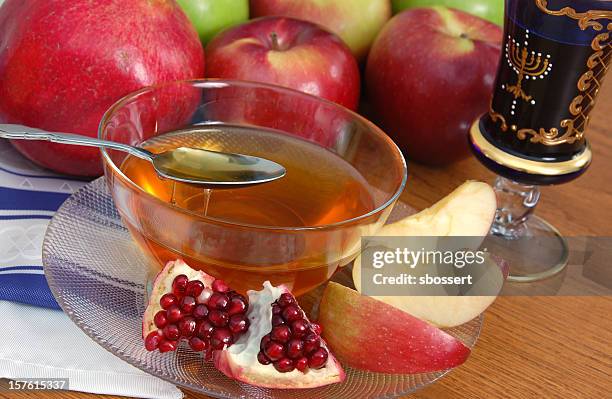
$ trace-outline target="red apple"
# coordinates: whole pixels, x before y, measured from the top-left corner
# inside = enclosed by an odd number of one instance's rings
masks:
[[[319,24],[342,38],[352,51],[356,58],[363,60],[378,33],[391,16],[391,5],[390,0],[260,0],[250,0],[251,17],[270,16],[283,16],[296,18]]]
[[[336,36],[309,22],[283,17],[268,17],[254,20],[224,31],[215,37],[207,46],[207,77],[246,80],[275,84],[295,89],[336,102],[350,109],[355,109],[359,100],[360,81],[357,63],[344,43]]]
[[[500,27],[483,19],[457,10],[441,7],[410,9],[397,15],[384,27],[374,43],[369,56],[366,71],[367,90],[373,106],[376,120],[401,148],[406,156],[414,160],[429,164],[445,164],[466,156],[469,152],[466,136],[471,123],[488,109],[500,53],[502,32]]]
[[[204,54],[196,32],[177,4],[172,0],[136,1],[112,0],[93,2],[85,0],[6,0],[0,10],[0,121],[27,125],[53,131],[78,133],[96,137],[98,125],[104,112],[119,98],[144,86],[161,82],[204,77]],[[72,175],[95,176],[103,173],[98,149],[28,141],[13,141],[14,145],[26,156],[42,166]],[[171,114],[175,108],[170,101],[161,101],[156,111]]]
[[[319,311],[319,322],[323,327],[324,338],[336,356],[348,366],[364,370],[383,373],[419,373],[439,371],[455,367],[463,363],[469,356],[471,351],[462,342],[432,325],[381,301],[360,294],[356,291],[331,281],[324,292]]]

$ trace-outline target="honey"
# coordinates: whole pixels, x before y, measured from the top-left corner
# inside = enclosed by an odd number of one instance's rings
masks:
[[[302,139],[279,132],[226,125],[197,127],[165,134],[147,141],[141,146],[155,153],[182,146],[253,155],[273,160],[286,168],[287,176],[272,182],[239,188],[213,189],[166,180],[158,176],[149,162],[130,156],[121,164],[121,170],[131,181],[156,198],[184,210],[180,217],[172,217],[136,199],[122,216],[135,239],[160,264],[180,257],[193,267],[223,279],[240,291],[260,288],[263,281],[270,280],[275,285],[284,283],[298,295],[311,289],[328,279],[338,267],[350,261],[360,238],[358,222],[340,223],[370,213],[376,206],[367,182],[351,164],[330,150]]]

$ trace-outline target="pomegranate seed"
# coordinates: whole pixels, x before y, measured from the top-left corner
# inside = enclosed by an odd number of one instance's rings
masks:
[[[204,288],[204,289],[197,297],[198,304],[199,303],[207,303],[209,299],[213,292],[212,289],[208,288]]]
[[[213,309],[224,310],[226,309],[229,303],[229,299],[226,294],[216,292],[214,293],[213,293],[209,299],[207,305],[208,303],[209,308]]]
[[[326,349],[324,348],[320,348],[316,351],[311,355],[310,355],[308,364],[310,368],[317,369],[322,368],[326,364],[328,357],[328,353]]]
[[[295,359],[299,358],[303,356],[303,349],[304,345],[302,341],[298,339],[291,339],[287,344],[287,349],[286,351],[289,358]]]
[[[260,350],[264,352],[265,348],[267,345],[271,340],[270,334],[266,334],[268,335],[263,336],[260,343]]]
[[[296,320],[291,323],[291,329],[293,337],[298,338],[299,338],[305,335],[308,330],[308,324],[305,320],[301,319],[300,320]]]
[[[275,315],[280,315],[281,311],[282,313],[282,308],[276,303],[275,302],[272,306],[272,314]]]
[[[212,286],[213,291],[223,293],[228,292],[230,289],[226,282],[220,279],[217,279],[213,281]]]
[[[295,368],[304,373],[308,366],[308,358],[304,357],[302,357],[294,362],[295,364]]]
[[[146,350],[151,351],[152,351],[158,348],[159,344],[163,338],[162,339],[162,335],[160,335],[159,331],[156,330],[149,333],[145,339],[145,346]]]
[[[201,320],[197,322],[196,323],[196,330],[195,332],[198,337],[202,339],[207,339],[211,337],[214,330],[214,326],[207,320]]]
[[[160,310],[155,314],[154,319],[154,324],[159,328],[164,328],[167,323],[166,311],[162,310]]]
[[[226,346],[230,346],[233,342],[233,337],[230,331],[224,328],[215,329],[211,338],[211,347],[215,350],[223,349],[225,345]]]
[[[202,319],[206,317],[208,315],[209,311],[206,305],[204,304],[199,304],[197,305],[196,305],[192,312],[192,315],[197,319]]]
[[[175,277],[172,284],[172,291],[174,294],[179,296],[184,294],[189,280],[187,276],[182,274]]]
[[[274,362],[274,366],[276,370],[282,373],[290,372],[294,370],[295,366],[294,367],[294,363],[291,359],[285,358],[284,358]]]
[[[291,335],[291,331],[289,327],[285,325],[279,325],[281,326],[274,327],[271,332],[271,338],[275,341],[282,343],[285,343],[290,339]]]
[[[282,314],[283,318],[287,321],[293,321],[304,318],[303,317],[303,313],[297,306],[293,305],[289,305],[289,306],[283,309]]]
[[[237,314],[230,317],[229,321],[228,326],[231,332],[235,334],[245,332],[248,328],[249,324],[248,320],[245,315]]]
[[[306,355],[310,355],[320,348],[320,337],[317,335],[313,333],[309,333],[303,338],[304,346],[304,352]]]
[[[230,316],[241,313],[245,313],[247,309],[247,303],[245,298],[241,295],[237,294],[230,299],[228,313]]]
[[[321,335],[322,331],[322,327],[320,324],[316,323],[311,323],[310,326],[313,332],[318,335]]]
[[[185,291],[185,294],[190,296],[197,297],[201,294],[204,289],[204,284],[200,281],[196,280],[192,280],[187,283]]]
[[[171,341],[163,339],[162,339],[160,343],[159,344],[159,350],[162,354],[163,353],[176,350],[177,346],[177,341]]]
[[[229,317],[227,313],[217,310],[213,310],[209,312],[208,319],[214,327],[223,327],[227,325],[229,320]]]
[[[271,342],[268,342],[264,349],[264,352],[269,359],[273,361],[275,361],[281,359],[284,355],[284,348],[282,344],[273,341],[269,341]]]
[[[282,316],[278,315],[273,315],[272,318],[272,326],[274,327],[279,326],[285,324],[284,320],[283,320]]]
[[[295,298],[289,293],[283,293],[278,299],[277,301],[279,305],[283,308],[284,308],[290,305],[296,304]]]
[[[169,324],[163,328],[162,331],[163,334],[166,339],[174,341],[177,340],[180,336],[180,332],[178,327],[174,324]]]
[[[191,317],[186,317],[179,321],[178,328],[182,337],[190,337],[194,335],[196,328],[196,322],[195,318]]]
[[[160,305],[164,310],[168,310],[172,305],[176,305],[178,301],[177,297],[173,294],[172,293],[168,293],[163,295],[160,299]]]
[[[204,351],[207,347],[207,342],[197,337],[191,337],[189,341],[189,345],[194,351],[199,352]]]
[[[180,303],[181,310],[185,313],[189,314],[192,312],[196,305],[196,301],[194,297],[185,295],[182,299]]]
[[[257,356],[257,358],[260,364],[267,365],[271,363],[271,362],[264,353],[260,351]]]
[[[179,321],[182,317],[183,313],[180,308],[176,305],[172,305],[167,311],[167,318],[170,323],[175,323]]]

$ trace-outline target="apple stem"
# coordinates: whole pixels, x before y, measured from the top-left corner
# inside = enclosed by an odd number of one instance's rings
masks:
[[[280,47],[277,33],[275,32],[271,32],[270,35],[271,46],[273,50],[278,51],[280,50]]]

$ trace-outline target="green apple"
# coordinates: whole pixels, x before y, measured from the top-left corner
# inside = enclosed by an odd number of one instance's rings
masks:
[[[393,12],[396,13],[408,8],[425,7],[440,5],[458,9],[472,14],[488,20],[503,27],[504,19],[504,0],[472,0],[468,1],[464,0],[392,0],[393,8]]]
[[[176,0],[195,27],[203,44],[205,44],[220,31],[226,28],[248,20],[249,16],[249,0]]]

